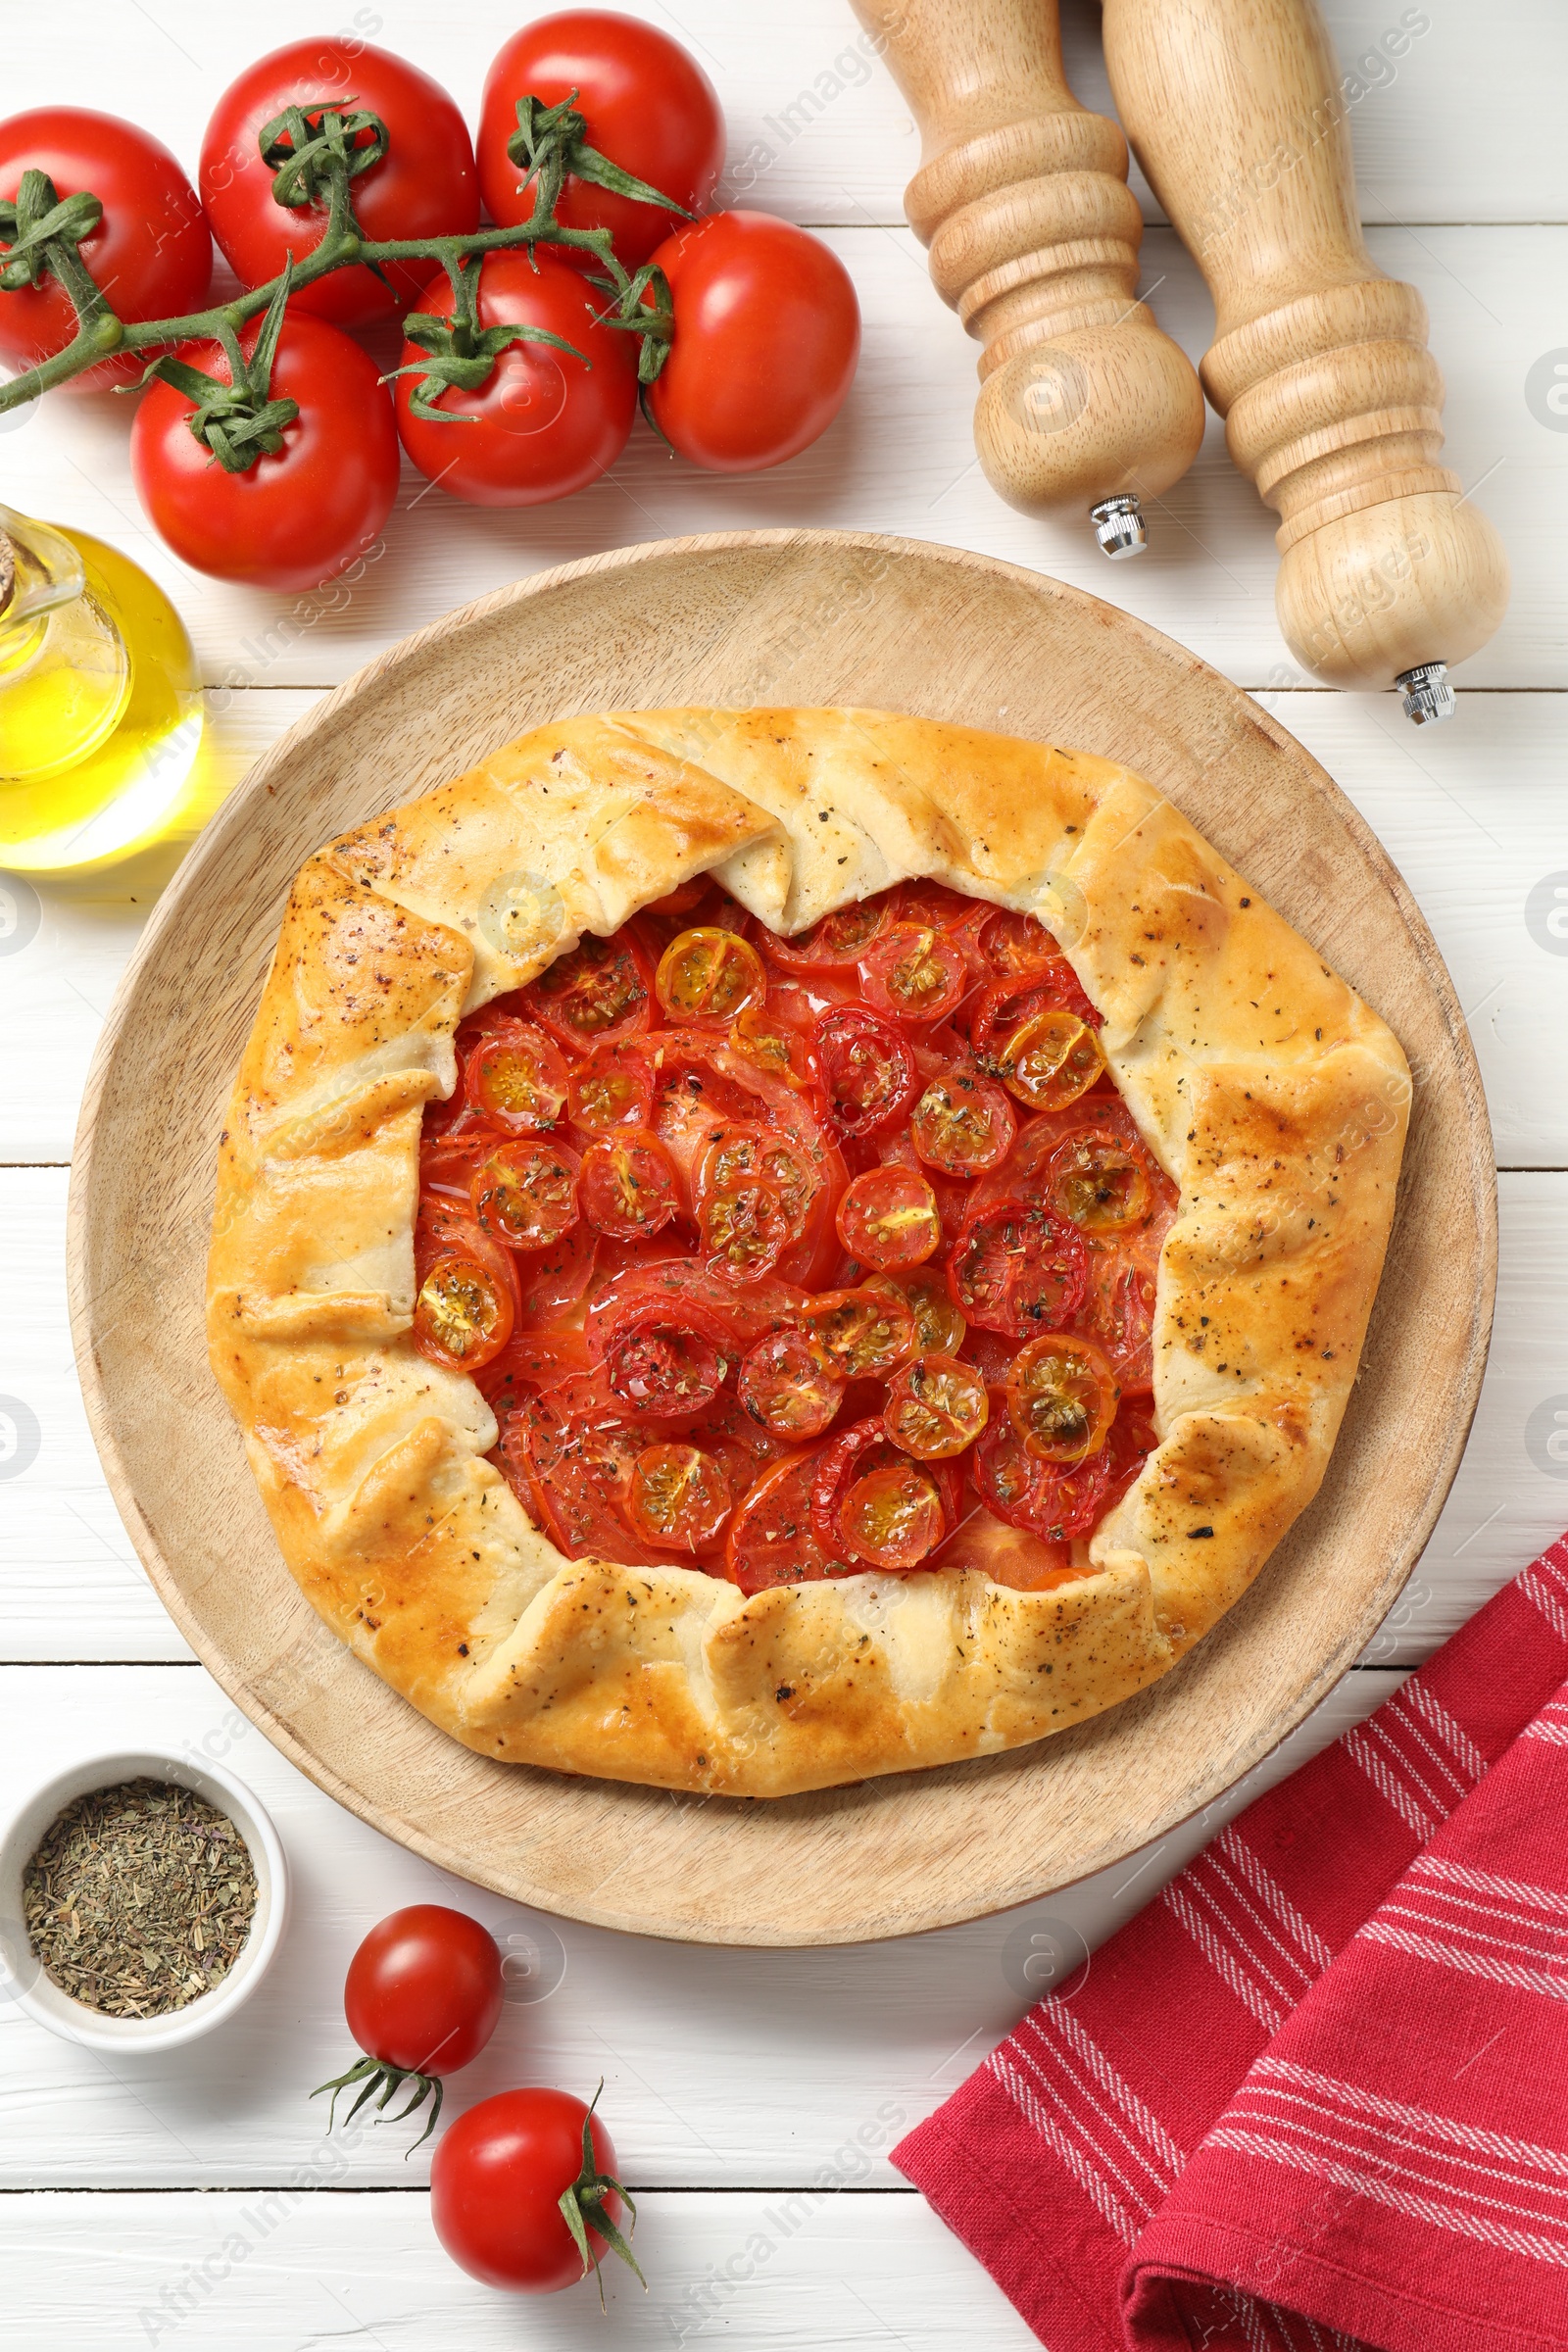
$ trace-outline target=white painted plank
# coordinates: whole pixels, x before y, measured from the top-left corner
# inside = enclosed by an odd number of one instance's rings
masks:
[[[1113,569],[1097,551],[1085,521],[1037,521],[1006,507],[987,485],[972,455],[975,348],[930,290],[920,250],[907,230],[854,228],[827,232],[858,282],[866,326],[859,373],[843,412],[819,442],[789,465],[753,477],[705,474],[670,455],[639,421],[622,458],[599,483],[555,507],[495,514],[460,505],[408,470],[381,553],[360,581],[286,600],[197,578],[165,551],[142,516],[127,471],[128,404],[110,395],[46,398],[6,436],[8,497],[34,512],[113,540],[156,574],[184,613],[212,682],[332,685],[387,645],[462,602],[530,571],[624,544],[706,530],[805,525],[883,530],[964,546],[1045,570],[1140,614],[1250,687],[1277,686],[1296,676],[1274,615],[1274,518],[1228,461],[1216,418],[1193,470],[1152,509],[1150,552]],[[1379,265],[1419,284],[1432,310],[1432,343],[1449,377],[1447,461],[1502,529],[1514,567],[1514,605],[1498,635],[1460,673],[1470,686],[1537,687],[1568,683],[1568,574],[1561,562],[1568,481],[1563,440],[1526,408],[1523,379],[1555,331],[1543,321],[1542,287],[1568,274],[1568,228],[1377,229],[1371,238]],[[1208,295],[1171,230],[1156,229],[1145,244],[1145,278],[1162,324],[1199,358],[1212,329]]]
[[[1555,695],[1462,693],[1455,722],[1420,732],[1404,723],[1390,700],[1272,688],[1258,699],[1327,765],[1368,818],[1422,904],[1473,1025],[1502,1166],[1568,1166],[1568,942],[1547,927],[1557,908],[1552,876],[1568,878],[1568,796],[1565,792],[1564,701]],[[0,1164],[66,1160],[89,1057],[121,969],[172,857],[161,855],[75,885],[0,878],[16,914],[16,928],[0,927],[0,1031],[7,1039],[7,1085],[0,1093]],[[312,691],[237,691],[214,722],[217,790],[311,706]]]
[[[436,2245],[424,2195],[179,2195],[21,2196],[5,2199],[0,2230],[8,2285],[7,2343],[13,2352],[129,2352],[177,2341],[181,2352],[311,2352],[351,2339],[396,2352],[514,2352],[519,2342],[549,2343],[553,2352],[601,2352],[609,2340],[632,2348],[730,2345],[751,2352],[940,2352],[978,2341],[994,2352],[1032,2352],[1037,2340],[992,2281],[915,2194],[860,2195],[826,2188],[793,2196],[651,2194],[640,2202],[635,2244],[650,2285],[646,2295],[627,2273],[607,2279],[608,2323],[590,2283],[537,2304],[491,2292],[460,2274]]]
[[[1552,0],[1470,0],[1457,8],[1409,10],[1398,0],[1330,0],[1324,12],[1355,98],[1348,113],[1363,213],[1372,221],[1527,221],[1566,217],[1557,116],[1568,61],[1568,24]],[[623,11],[660,25],[696,52],[718,87],[730,131],[726,198],[809,220],[901,220],[903,187],[919,161],[908,110],[841,0],[622,0]],[[162,136],[193,171],[205,121],[222,87],[268,45],[352,24],[437,76],[473,122],[486,67],[500,44],[530,14],[511,0],[460,0],[436,12],[415,0],[382,0],[374,9],[324,13],[307,0],[276,0],[263,28],[241,14],[205,9],[201,0],[158,0],[155,10],[84,7],[21,13],[7,39],[7,110],[68,99],[123,113]],[[1069,79],[1083,104],[1112,113],[1101,51],[1099,11],[1092,0],[1063,0],[1061,15]],[[1396,58],[1399,26],[1427,20]],[[1141,180],[1136,180],[1148,218],[1158,214]]]
[[[1016,1913],[897,1942],[821,1951],[762,1952],[662,1943],[545,1918],[448,1877],[370,1830],[318,1792],[244,1720],[199,1667],[0,1668],[0,1785],[19,1798],[80,1754],[139,1745],[224,1762],[272,1811],[295,1877],[294,1918],[270,1976],[234,2021],[192,2048],[135,2062],[77,2049],[0,2003],[0,2071],[8,2087],[0,2186],[244,2184],[287,2180],[321,2135],[322,2116],[306,2095],[351,2056],[339,2002],[351,1952],[377,1918],[407,1902],[435,1899],[466,1908],[545,1969],[519,1985],[549,1996],[509,2004],[490,2048],[451,2085],[450,2112],[519,2081],[550,2082],[587,2095],[603,2075],[606,2112],[630,2181],[685,2187],[802,2184],[835,2162],[848,2178],[893,2183],[885,2151],[957,2085],[1048,1984],[1057,1955],[1070,1967],[1142,1905],[1243,1804],[1382,1702],[1400,1678],[1386,1670],[1353,1672],[1300,1730],[1230,1795],[1143,1854]],[[345,2151],[345,2181],[387,2186],[425,2179],[430,2146],[404,2160],[416,2129],[375,2127]]]
[[[4,1487],[4,1548],[0,1555],[0,1655],[19,1660],[178,1659],[189,1654],[144,1578],[102,1482],[72,1364],[64,1297],[64,1170],[0,1170],[0,1259],[11,1271],[11,1313],[0,1335],[0,1411],[37,1434],[35,1454]],[[1568,1174],[1532,1171],[1501,1176],[1501,1265],[1495,1332],[1481,1406],[1457,1481],[1411,1585],[1366,1654],[1378,1663],[1415,1664],[1561,1532],[1568,1515],[1568,1464],[1546,1450],[1555,1399],[1568,1410]]]

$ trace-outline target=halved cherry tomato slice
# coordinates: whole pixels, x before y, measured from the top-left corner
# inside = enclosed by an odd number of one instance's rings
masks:
[[[774,1437],[797,1442],[808,1441],[822,1433],[834,1419],[844,1398],[846,1384],[822,1349],[802,1331],[788,1330],[764,1337],[751,1348],[740,1366],[736,1391],[748,1414]]]
[[[803,971],[844,970],[857,964],[887,928],[894,912],[894,901],[885,893],[831,912],[790,940],[766,931],[759,933],[769,958],[791,969]]]
[[[716,1546],[733,1504],[730,1481],[722,1462],[694,1445],[663,1443],[646,1446],[636,1458],[623,1507],[629,1524],[644,1541],[695,1554]]]
[[[942,1245],[942,1220],[932,1189],[922,1176],[898,1165],[883,1165],[855,1178],[839,1201],[836,1218],[837,1232],[850,1255],[881,1271],[912,1267],[928,1260]]]
[[[1020,1338],[1061,1326],[1076,1312],[1087,1291],[1089,1263],[1086,1245],[1076,1229],[1051,1212],[1010,1199],[975,1210],[965,1224],[949,1259],[949,1282],[955,1299],[971,1320],[1009,1337]]]
[[[904,1451],[922,1460],[951,1458],[959,1454],[977,1439],[989,1419],[989,1400],[985,1384],[975,1368],[947,1354],[922,1354],[897,1372],[889,1384],[883,1421],[887,1436]]]
[[[854,1573],[840,1550],[823,1550],[810,1521],[810,1499],[819,1457],[815,1450],[792,1454],[772,1465],[748,1492],[735,1510],[725,1544],[725,1568],[730,1581],[749,1596],[769,1588]]]
[[[925,877],[906,882],[899,891],[899,906],[902,920],[962,935],[970,946],[979,938],[996,909],[987,902],[974,899],[935,879]]]
[[[514,1305],[510,1291],[489,1269],[472,1259],[450,1254],[437,1260],[425,1275],[416,1300],[413,1329],[416,1347],[432,1361],[453,1369],[472,1371],[494,1360],[506,1346],[514,1328]]]
[[[843,1378],[857,1380],[884,1377],[914,1352],[914,1315],[906,1298],[891,1286],[877,1290],[868,1285],[810,1296],[798,1310],[796,1319]]]
[[[671,1020],[724,1027],[745,1009],[760,1005],[765,997],[766,981],[760,957],[747,940],[730,931],[712,926],[683,930],[666,948],[658,966],[655,987],[659,1004]]]
[[[973,1067],[957,1064],[928,1078],[910,1115],[909,1134],[915,1152],[922,1161],[957,1178],[979,1175],[999,1165],[1012,1146],[1016,1133],[1016,1119],[1003,1087]]]
[[[647,1131],[621,1130],[599,1137],[583,1154],[578,1184],[582,1215],[599,1231],[615,1239],[632,1242],[652,1237],[673,1220],[679,1209],[678,1177],[670,1157],[656,1136]]]
[[[704,1189],[698,1203],[698,1232],[707,1266],[729,1283],[745,1284],[773,1270],[792,1239],[791,1222],[778,1187],[763,1177],[737,1175]]]
[[[646,1424],[639,1425],[610,1390],[601,1372],[567,1380],[545,1395],[525,1399],[509,1423],[499,1451],[506,1474],[537,1525],[569,1559],[592,1556],[632,1566],[672,1564],[678,1555],[670,1544],[651,1545],[631,1531],[622,1508],[635,1461],[649,1441]]]
[[[1110,1364],[1101,1348],[1081,1336],[1053,1332],[1029,1342],[1018,1351],[1005,1382],[1005,1394],[1012,1422],[1032,1455],[1067,1467],[1083,1461],[1102,1447],[1117,1407],[1120,1393]]]
[[[727,1361],[710,1337],[676,1320],[642,1321],[622,1333],[609,1349],[604,1363],[610,1387],[634,1414],[671,1418],[693,1415],[710,1403],[721,1388]]]
[[[991,1420],[974,1448],[971,1474],[977,1492],[992,1511],[1009,1524],[1056,1543],[1088,1534],[1103,1515],[1112,1473],[1112,1456],[1106,1446],[1072,1468],[1050,1463],[1029,1450],[1006,1410],[994,1410]]]
[[[1008,909],[996,909],[985,924],[979,938],[980,952],[991,970],[1001,978],[1013,978],[1058,960],[1059,954],[1053,936],[1037,916]]]
[[[644,956],[632,934],[623,932],[610,940],[587,934],[575,949],[558,957],[529,987],[525,995],[538,1018],[563,1044],[582,1050],[602,1041],[626,1037],[647,1030],[652,1016],[651,981]]]
[[[591,1363],[604,1361],[612,1345],[636,1323],[663,1318],[685,1324],[708,1335],[725,1352],[739,1358],[755,1341],[793,1322],[806,1294],[770,1276],[737,1290],[695,1259],[672,1256],[666,1259],[638,1261],[615,1275],[590,1302],[583,1330]]]
[[[840,1006],[820,1015],[815,1025],[815,1044],[831,1115],[843,1134],[862,1137],[886,1125],[908,1106],[918,1086],[918,1074],[911,1046],[895,1025],[876,1012],[855,1006]]]
[[[582,1060],[573,1063],[568,1074],[568,1098],[570,1116],[578,1125],[600,1132],[626,1126],[645,1128],[651,1123],[654,1076],[646,1054],[630,1043],[612,1042],[594,1047]]]
[[[980,994],[971,1010],[969,1028],[974,1053],[990,1069],[1007,1039],[1041,1012],[1065,1009],[1098,1030],[1102,1016],[1094,1009],[1066,958],[1056,956],[1014,976],[999,979]]]
[[[810,1501],[811,1526],[824,1551],[846,1554],[870,1566],[901,1570],[914,1567],[941,1544],[955,1520],[937,1473],[892,1445],[880,1420],[868,1419],[853,1426],[819,1451]]]
[[[1056,1110],[1076,1102],[1105,1074],[1105,1061],[1095,1030],[1075,1013],[1062,1009],[1049,1009],[1032,1016],[1004,1042],[997,1058],[997,1067],[1008,1091],[1035,1110]]]
[[[1048,1164],[1052,1204],[1081,1230],[1097,1236],[1123,1232],[1143,1223],[1152,1209],[1153,1190],[1146,1160],[1114,1134],[1092,1127],[1069,1137],[1052,1153]]]
[[[568,1090],[566,1063],[555,1042],[534,1024],[509,1019],[484,1035],[467,1058],[464,1077],[466,1100],[493,1126],[511,1135],[546,1132],[557,1124],[566,1104]]]
[[[860,1288],[873,1293],[896,1294],[907,1303],[913,1317],[913,1352],[956,1355],[965,1341],[968,1325],[949,1294],[945,1273],[934,1265],[895,1275],[877,1273],[866,1276]]]
[[[715,1128],[698,1165],[695,1193],[699,1219],[706,1200],[712,1194],[733,1187],[750,1177],[762,1177],[777,1190],[787,1217],[791,1241],[800,1238],[821,1182],[810,1166],[806,1153],[785,1135],[772,1135],[750,1122],[731,1122]]]
[[[544,1249],[560,1241],[578,1222],[577,1156],[562,1145],[538,1139],[510,1142],[497,1146],[477,1166],[469,1189],[474,1213],[482,1229],[514,1250],[528,1251]]]
[[[752,1004],[742,1007],[729,1028],[728,1042],[733,1051],[758,1069],[797,1090],[808,1082],[809,1075],[806,1038],[801,1029],[768,1004]]]
[[[932,1023],[947,1018],[962,1001],[970,986],[969,965],[956,938],[933,927],[902,921],[884,933],[859,962],[867,1002],[878,1011],[900,1018]]]

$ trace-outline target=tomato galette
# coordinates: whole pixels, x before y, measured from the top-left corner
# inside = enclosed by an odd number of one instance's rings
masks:
[[[1410,1082],[1392,1033],[1159,795],[1109,761],[881,711],[697,710],[561,721],[318,855],[298,878],[223,1134],[209,1287],[210,1345],[288,1563],[315,1606],[368,1664],[457,1739],[498,1759],[705,1791],[766,1796],[999,1750],[1084,1719],[1162,1674],[1239,1595],[1318,1487],[1351,1385],[1392,1221]]]

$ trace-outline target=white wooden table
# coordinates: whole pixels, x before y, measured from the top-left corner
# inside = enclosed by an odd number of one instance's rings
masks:
[[[1251,1789],[1120,1868],[1020,1914],[899,1944],[797,1954],[693,1950],[550,1923],[445,1879],[340,1811],[271,1751],[193,1660],[144,1582],[100,1477],[71,1366],[62,1273],[67,1170],[79,1087],[119,972],[173,858],[168,852],[103,881],[36,888],[0,878],[0,1203],[6,1308],[0,1319],[0,1409],[21,1439],[1,1462],[0,1794],[7,1802],[83,1747],[160,1741],[229,1760],[274,1812],[297,1877],[297,1918],[270,1979],[234,2026],[172,2059],[109,2065],[0,2006],[0,2267],[8,2352],[149,2345],[287,2352],[339,2341],[441,2349],[610,2341],[591,2293],[522,2306],[467,2283],[435,2247],[422,2191],[429,2149],[405,2164],[406,2132],[330,2144],[304,2093],[346,2060],[340,1983],[355,1942],[388,1909],[418,1898],[455,1901],[538,1952],[547,1998],[514,2004],[454,2103],[524,2079],[604,2091],[604,2108],[643,2211],[637,2240],[652,2291],[610,2280],[614,2334],[635,2345],[1021,2347],[1033,2340],[1003,2298],[887,2164],[888,2146],[956,2085],[1026,2005],[1030,1955],[1092,1946],[1146,1898]],[[1568,943],[1544,925],[1555,877],[1567,883],[1568,419],[1526,398],[1531,367],[1568,342],[1567,15],[1555,0],[1446,0],[1351,112],[1363,210],[1378,262],[1422,288],[1448,386],[1448,460],[1502,529],[1514,566],[1514,609],[1494,642],[1460,672],[1456,721],[1417,735],[1392,702],[1308,690],[1275,627],[1272,520],[1228,463],[1215,421],[1195,469],[1154,511],[1150,554],[1112,572],[1080,530],[1030,522],[996,500],[971,461],[972,346],[933,295],[899,199],[917,157],[911,122],[840,0],[620,0],[695,47],[720,86],[731,128],[730,197],[819,226],[855,275],[865,317],[864,361],[848,408],[824,441],[789,467],[750,481],[696,475],[640,431],[608,479],[563,507],[505,518],[456,507],[408,476],[383,560],[353,594],[272,600],[191,576],[149,534],[128,482],[125,403],[57,401],[0,421],[0,498],[115,540],[172,589],[218,694],[202,801],[209,808],[264,745],[374,652],[462,600],[559,560],[671,533],[790,521],[881,528],[996,552],[1122,602],[1221,666],[1294,729],[1353,797],[1412,884],[1451,966],[1484,1067],[1501,1172],[1502,1266],[1493,1361],[1467,1459],[1415,1580],[1362,1664],[1258,1778],[1276,1777],[1361,1715],[1568,1520],[1568,1467],[1544,1449],[1556,1402],[1568,1413]],[[192,0],[62,0],[24,13],[12,1],[4,24],[6,111],[61,98],[122,111],[163,135],[191,169],[208,110],[265,35]],[[384,1],[353,24],[428,68],[472,115],[487,60],[523,12],[494,0]],[[1199,277],[1146,192],[1145,279],[1162,323],[1200,357],[1211,315]],[[1329,0],[1343,61],[1364,58],[1401,15],[1393,0]],[[1065,0],[1071,78],[1084,101],[1108,108],[1091,0]],[[293,39],[331,19],[303,0],[273,0],[267,36]]]

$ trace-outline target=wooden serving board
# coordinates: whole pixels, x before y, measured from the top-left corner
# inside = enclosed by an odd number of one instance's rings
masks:
[[[633,548],[538,575],[456,612],[371,662],[279,740],[221,809],[159,904],[106,1025],[82,1107],[72,1195],[71,1299],[80,1380],[108,1478],[136,1549],[182,1633],[251,1719],[329,1794],[440,1866],[530,1904],[619,1929],[699,1941],[788,1946],[891,1937],[1017,1905],[1115,1861],[1215,1798],[1309,1712],[1365,1645],[1418,1558],[1455,1471],[1479,1392],[1496,1269],[1494,1160],[1480,1078],[1453,990],[1421,915],[1369,830],[1316,761],[1241,692],[1172,641],[1088,595],[985,557],[875,535],[801,531],[713,536]],[[1401,1203],[1360,1378],[1323,1491],[1242,1603],[1161,1683],[1085,1726],[1002,1756],[770,1803],[680,1795],[487,1762],[438,1732],[342,1648],[313,1614],[283,1564],[204,1349],[203,1276],[220,1118],[294,873],[334,834],[432,787],[540,721],[607,708],[768,704],[883,706],[1085,749],[1124,761],[1159,786],[1351,981],[1400,1035],[1417,1081]]]

